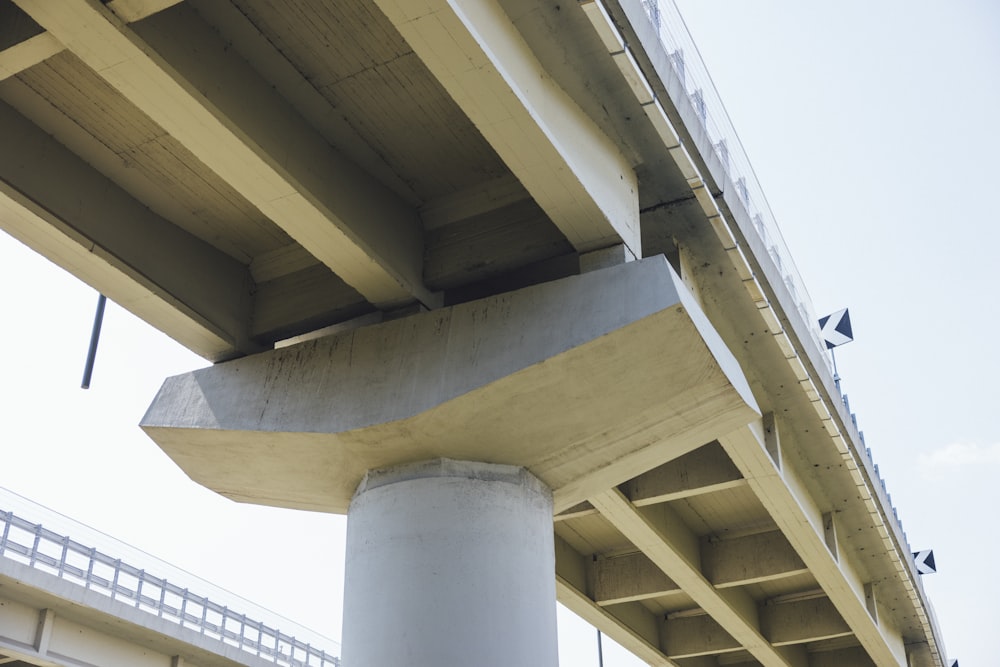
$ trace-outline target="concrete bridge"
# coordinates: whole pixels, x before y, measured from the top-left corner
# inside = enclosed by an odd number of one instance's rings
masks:
[[[37,665],[43,667],[264,667],[340,667],[336,643],[281,619],[264,622],[274,615],[143,553],[128,554],[128,547],[0,488],[0,664],[22,667]],[[51,530],[50,521],[60,524],[62,531]]]
[[[522,0],[217,1],[213,0],[0,0],[0,122],[6,146],[0,162],[0,226],[216,365],[166,382],[143,421],[146,433],[196,481],[238,501],[349,514],[344,660],[349,665],[555,664],[554,597],[652,665],[945,665],[943,644],[895,512],[833,379],[802,284],[743,155],[670,3],[627,0],[539,3]]]

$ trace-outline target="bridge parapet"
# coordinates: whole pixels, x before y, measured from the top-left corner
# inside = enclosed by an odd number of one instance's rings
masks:
[[[337,643],[151,556],[33,503],[4,489],[0,489],[0,500],[9,510],[0,509],[0,559],[26,566],[174,624],[244,653],[246,666],[270,663],[284,667],[340,667]],[[24,517],[38,517],[60,528],[58,532]],[[105,551],[125,554],[130,563]],[[88,540],[86,544],[70,537],[70,533]],[[100,611],[115,610],[114,605]]]

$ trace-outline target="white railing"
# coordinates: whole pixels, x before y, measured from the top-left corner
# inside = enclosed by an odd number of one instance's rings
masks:
[[[89,546],[19,516],[13,512],[0,509],[0,556],[69,581],[145,612],[252,654],[282,667],[341,667],[339,658],[320,647],[335,648],[336,642],[303,628],[294,627],[295,636],[231,608],[228,604],[236,600],[240,607],[252,612],[254,605],[219,589],[215,602],[177,583],[176,574],[184,581],[196,580],[197,587],[204,592],[215,587],[140,552],[121,546],[148,565],[152,560],[155,571],[172,570],[174,582]],[[1,488],[0,502],[22,506],[34,504]],[[75,523],[40,506],[34,506],[58,523]],[[113,541],[107,535],[99,534],[102,542]],[[258,608],[258,619],[270,614]],[[94,532],[80,523],[81,532]]]
[[[714,151],[724,168],[731,187],[736,193],[750,217],[754,231],[763,243],[774,265],[780,272],[786,288],[808,329],[814,342],[829,370],[833,371],[831,358],[821,337],[816,316],[808,292],[788,249],[752,166],[704,63],[680,13],[673,0],[642,0],[642,4],[658,32],[660,42],[668,56],[670,63],[708,135]]]
[[[832,357],[821,336],[818,323],[808,292],[781,234],[780,230],[742,144],[679,10],[673,0],[641,0],[646,13],[657,30],[659,40],[698,117],[708,136],[713,150],[723,166],[730,185],[737,195],[751,219],[753,230],[762,242],[806,325],[813,341],[828,369],[835,379],[838,392],[842,389],[832,363]],[[890,510],[907,551],[912,551],[897,511],[886,488],[886,483],[872,457],[870,449],[864,446],[864,435],[858,428],[855,415],[851,412],[846,393],[840,397],[851,418],[851,424],[865,456],[881,486],[884,505]],[[916,576],[917,585],[923,590],[922,580]]]

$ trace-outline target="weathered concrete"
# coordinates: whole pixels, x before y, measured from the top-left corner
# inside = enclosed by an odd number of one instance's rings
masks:
[[[637,177],[619,148],[594,123],[546,71],[498,1],[477,2],[432,0],[400,2],[376,0],[378,5],[444,87],[575,248],[583,252],[622,242],[634,257],[641,256]]]
[[[740,368],[663,257],[634,262],[453,307],[349,331],[167,379],[142,422],[143,429],[194,479],[225,495],[243,501],[343,513],[366,470],[436,457],[523,465],[555,491],[557,509],[563,509],[682,454],[755,418],[757,408]]]
[[[366,476],[349,508],[345,589],[344,664],[354,667],[381,667],[387,665],[434,667],[533,665],[555,667],[557,663],[553,535],[551,530],[552,500],[550,491],[522,467],[444,460],[437,460],[371,472]]]

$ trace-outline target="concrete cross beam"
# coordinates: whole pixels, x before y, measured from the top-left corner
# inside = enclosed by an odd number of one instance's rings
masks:
[[[102,4],[79,0],[54,4],[39,0],[17,0],[17,5],[124,96],[354,289],[378,306],[390,306],[418,300],[428,306],[438,305],[438,298],[422,286],[422,226],[415,210],[334,150],[240,58],[228,50],[225,42],[189,9],[168,12],[156,18],[164,25],[143,25],[145,40]]]
[[[539,62],[497,1],[375,0],[377,4],[536,201],[577,250],[583,252],[624,242],[634,257],[641,257],[637,177],[620,150],[555,82]]]
[[[0,160],[0,209],[4,230],[199,354],[213,361],[260,350],[248,338],[252,301],[250,293],[251,281],[245,266],[156,215],[4,103],[0,102],[0,127],[10,159]],[[175,271],[175,258],[184,257],[185,272]],[[119,220],[128,220],[128,225],[114,224]],[[60,187],[51,187],[54,179]]]
[[[452,307],[368,326],[168,379],[144,419],[141,427],[195,480],[238,500],[343,513],[365,471],[399,463],[439,457],[523,465],[553,490],[557,512],[688,451],[755,417],[755,403],[740,369],[665,260],[661,257],[625,264]]]
[[[39,63],[63,50],[62,44],[50,34],[45,31],[0,50],[0,81],[9,78]]]
[[[808,572],[804,564],[779,530],[713,541],[703,540],[700,549],[701,568],[706,579],[716,588],[730,588],[783,578]],[[597,558],[590,564],[593,596],[596,603],[603,606],[635,600],[658,597],[683,590],[673,581],[644,553],[632,553],[618,556]]]
[[[599,558],[591,563],[593,598],[598,605],[603,606],[662,596],[674,592],[680,592],[681,588],[674,582],[647,556],[641,553],[635,553],[607,558]]]
[[[701,552],[702,568],[707,578],[718,588],[741,586],[801,574],[808,572],[804,563],[780,531],[771,531],[721,540],[711,540],[704,543]]]
[[[672,501],[687,497],[713,492],[744,485],[746,481],[717,442],[712,442],[694,451],[677,458],[632,479],[623,487],[623,491],[633,504],[640,506]]]
[[[642,506],[673,501],[745,485],[746,481],[716,441],[712,442],[633,478],[620,487],[624,493],[635,506]],[[556,516],[555,521],[563,521],[587,515],[597,514],[597,510],[587,501],[567,509]]]
[[[760,608],[760,618],[762,631],[772,644],[777,645],[798,644],[851,636],[851,630],[828,597],[823,596],[805,599],[766,604]]]
[[[741,651],[743,647],[713,618],[707,614],[694,615],[669,618],[665,621],[661,641],[665,652],[672,659],[683,659]]]
[[[700,555],[698,539],[666,505],[656,505],[644,512],[631,503],[618,489],[612,489],[591,498],[591,502],[607,519],[687,593],[698,606],[705,610],[731,638],[735,645],[747,650],[764,666],[801,667],[805,666],[805,655],[796,651],[787,651],[774,647],[760,632],[757,606],[746,592],[738,589],[718,590],[707,580],[699,569]],[[669,655],[670,646],[663,646]],[[717,652],[718,647],[714,647],[710,652]]]
[[[661,619],[636,602],[627,603],[601,608],[586,592],[588,588],[588,560],[556,535],[555,539],[556,589],[559,602],[648,664],[655,667],[677,667],[678,663],[667,658],[660,648],[659,627]]]
[[[25,24],[34,23],[14,5],[5,5],[0,14],[0,81],[27,69],[64,50],[63,44],[51,34],[39,28],[37,32]],[[128,23],[139,21],[180,2],[180,0],[112,0],[107,6],[123,20]]]
[[[769,415],[765,421],[742,428],[718,439],[748,481],[751,487],[861,644],[879,667],[894,667],[905,663],[906,659],[902,636],[885,618],[876,619],[870,614],[865,595],[865,585],[856,568],[829,539],[836,539],[824,523],[822,509],[789,461],[788,457],[776,457],[782,464],[780,469],[768,449],[768,441],[784,446],[791,434],[780,434],[780,425]],[[774,432],[769,436],[765,435],[765,423],[768,430]]]

